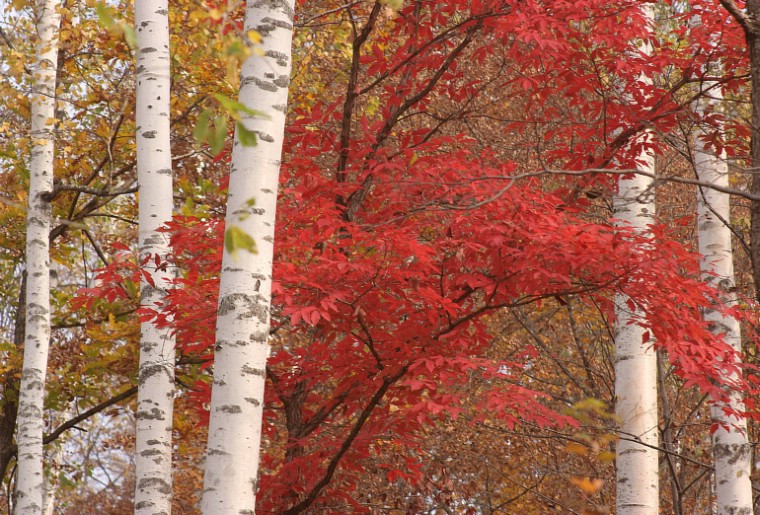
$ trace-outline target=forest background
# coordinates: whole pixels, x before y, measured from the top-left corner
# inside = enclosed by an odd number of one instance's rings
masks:
[[[752,88],[748,42],[754,41],[743,10],[760,7],[730,2],[551,1],[341,2],[303,0],[295,8],[291,75],[276,227],[271,330],[257,504],[260,513],[548,513],[609,513],[615,505],[615,450],[627,438],[614,414],[616,303],[641,313],[642,348],[653,348],[657,359],[659,503],[662,513],[708,513],[716,507],[710,403],[739,390],[748,406],[748,442],[755,445],[756,289],[752,264],[752,208],[760,199],[753,185]],[[52,332],[45,402],[46,500],[52,513],[128,513],[133,511],[136,395],[141,319],[170,326],[177,341],[172,504],[175,513],[197,513],[202,488],[222,252],[253,253],[262,242],[223,222],[235,127],[241,144],[254,145],[262,135],[245,130],[246,118],[270,116],[237,102],[242,62],[262,56],[262,33],[243,29],[244,3],[178,0],[169,5],[171,72],[171,141],[175,217],[166,229],[174,251],[160,266],[176,269],[179,277],[161,307],[140,304],[135,100],[137,39],[130,2],[65,1],[61,6],[53,128],[56,142],[51,226]],[[16,0],[5,7],[0,22],[0,140],[2,241],[0,245],[0,334],[2,405],[0,421],[1,504],[8,511],[17,463],[15,440],[25,321],[24,273],[36,8]],[[717,190],[730,195],[736,274],[729,303],[701,272],[696,240],[697,200],[712,186],[695,175],[696,148],[728,163],[731,182]],[[657,197],[657,210],[645,236],[616,224],[613,203],[619,179],[647,173],[640,156],[653,153],[657,178],[641,195]],[[740,356],[734,356],[703,314],[718,305],[745,325]]]

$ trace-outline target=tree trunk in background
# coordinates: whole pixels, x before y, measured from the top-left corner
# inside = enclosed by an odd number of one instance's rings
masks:
[[[713,436],[717,504],[720,513],[750,514],[754,511],[750,476],[752,457],[746,431],[746,421],[726,416],[722,405],[715,403],[711,410],[713,419],[719,426]],[[699,250],[705,257],[702,262],[702,270],[714,272],[715,277],[707,277],[730,295],[734,284],[732,246],[729,226],[730,208],[728,196],[703,187],[698,197],[699,205]],[[751,121],[750,193],[760,197],[760,94],[760,0],[747,0],[742,11],[733,0],[719,0],[742,27],[749,50],[752,112]],[[702,181],[728,186],[727,165],[723,155],[716,156],[706,152],[698,130],[694,159],[696,171]],[[750,206],[750,249],[756,298],[760,299],[760,201],[752,200]],[[714,312],[707,312],[705,318],[714,322],[717,331],[725,333],[726,342],[741,353],[740,327],[735,319],[721,316]],[[744,409],[742,397],[733,391],[729,396],[728,407],[740,411]],[[713,93],[719,102],[722,97],[721,89]],[[702,109],[710,105],[703,101]]]
[[[0,481],[4,480],[12,459],[16,456],[14,438],[17,419],[19,381],[12,376],[19,371],[15,366],[12,369],[4,373],[0,380],[3,385],[0,389],[0,436]],[[14,317],[13,345],[18,349],[22,349],[25,336],[26,288],[26,274],[22,273],[19,287],[17,307]]]
[[[215,349],[214,380],[211,399],[208,450],[204,480],[202,510],[205,515],[228,513],[254,513],[257,484],[269,328],[275,214],[291,64],[291,45],[294,11],[294,0],[278,2],[247,2],[244,28],[261,33],[263,56],[251,55],[243,65],[239,100],[243,104],[264,114],[268,118],[244,116],[245,127],[257,133],[257,146],[242,146],[236,134],[233,151],[226,219],[227,236],[222,266]],[[256,248],[236,249],[232,231],[243,233],[253,238]]]
[[[645,313],[637,306],[629,305],[630,299],[622,293],[615,296],[615,380],[616,410],[619,426],[619,437],[616,449],[617,490],[616,503],[618,515],[650,515],[659,512],[659,488],[657,358],[652,343],[644,340],[645,329],[634,322],[645,318]],[[649,225],[653,223],[655,211],[653,178],[636,175],[630,178],[621,177],[618,183],[618,191],[614,201],[614,215],[619,226],[631,227],[638,234],[646,235],[649,231]],[[644,151],[638,158],[638,169],[649,174],[655,174],[654,155]],[[651,6],[642,7],[653,25],[654,18]],[[640,51],[647,52],[652,51],[648,44],[641,44]],[[651,133],[645,132],[643,138],[651,137]],[[647,77],[642,77],[641,81],[648,81]]]
[[[53,190],[54,158],[55,96],[58,55],[58,34],[60,25],[59,0],[37,0],[36,7],[38,40],[36,47],[36,64],[33,71],[33,89],[31,101],[31,163],[27,220],[26,265],[26,326],[23,365],[17,419],[18,462],[15,493],[15,514],[41,514],[43,509],[44,487],[43,460],[43,410],[46,374],[50,337],[50,283],[49,239],[51,209],[50,200]]]
[[[64,437],[48,445],[46,451],[46,455],[47,470],[45,475],[43,515],[56,515],[56,509],[60,496],[61,476],[63,469],[64,449],[66,445],[66,438]],[[52,417],[51,426],[56,427],[70,419],[74,413],[73,409],[67,408],[57,416]]]
[[[751,95],[752,111],[751,122],[751,174],[750,193],[760,197],[760,45],[760,0],[747,0],[746,7],[748,17],[743,25],[750,55]],[[753,200],[750,205],[751,222],[750,233],[751,254],[756,297],[760,300],[760,201]]]
[[[738,412],[744,412],[744,402],[740,392],[730,391],[727,403],[714,402],[711,407],[712,419],[717,428],[712,434],[715,469],[715,484],[718,513],[749,514],[753,512],[752,486],[750,477],[751,467],[751,447],[748,440],[746,420],[726,415],[726,409]],[[730,218],[730,196],[708,187],[700,187],[697,193],[698,209],[698,243],[704,280],[725,292],[727,305],[735,304],[733,259],[731,231],[728,225]],[[729,188],[728,169],[725,152],[715,155],[715,149],[707,149],[702,138],[704,132],[698,128],[696,134],[693,159],[697,176],[700,181],[725,188]],[[705,320],[711,322],[715,334],[723,334],[725,341],[741,354],[741,334],[739,321],[712,309],[704,313]],[[708,95],[714,97],[701,99],[698,109],[702,112],[719,103],[722,96],[721,88],[712,84],[713,88],[709,90]]]
[[[172,278],[172,268],[165,265],[171,251],[167,234],[158,232],[159,228],[171,221],[173,208],[172,166],[170,136],[170,57],[167,0],[138,0],[135,4],[135,22],[138,46],[137,59],[136,125],[137,165],[139,188],[139,245],[140,265],[143,272],[141,283],[141,306],[154,308],[161,303]],[[143,515],[170,514],[172,505],[172,431],[174,391],[175,341],[170,328],[158,328],[152,320],[141,323],[141,341],[138,400],[136,416],[136,472],[135,513]]]

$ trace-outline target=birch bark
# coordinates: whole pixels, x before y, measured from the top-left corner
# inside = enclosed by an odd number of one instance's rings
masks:
[[[267,118],[246,116],[242,123],[257,134],[258,145],[243,146],[236,135],[233,151],[226,220],[228,234],[232,226],[255,239],[256,252],[225,248],[222,267],[216,335],[214,374],[210,411],[209,437],[202,506],[203,514],[252,514],[255,510],[265,377],[270,321],[271,282],[276,202],[283,141],[291,60],[291,45],[294,11],[294,0],[257,0],[246,3],[245,31],[254,30],[262,36],[263,56],[253,55],[243,63],[239,101],[248,107],[265,114]]]
[[[141,306],[155,307],[162,302],[172,276],[172,268],[165,265],[171,251],[167,235],[157,230],[171,220],[173,208],[172,168],[170,138],[170,61],[168,15],[168,0],[136,0],[135,5],[135,21],[138,47],[137,56],[136,133],[139,192],[139,246],[140,264],[143,274],[141,284]],[[141,323],[141,343],[136,421],[136,468],[135,513],[142,515],[170,514],[172,503],[172,426],[174,391],[175,342],[169,328],[158,328],[152,320]]]
[[[26,331],[17,423],[18,464],[15,491],[15,514],[42,514],[44,500],[43,443],[43,405],[50,336],[50,283],[49,240],[51,208],[49,199],[53,191],[54,157],[54,131],[56,99],[56,79],[58,56],[58,36],[60,24],[59,0],[38,0],[35,5],[37,35],[36,56],[31,103],[31,152],[29,198],[27,218],[26,267]]]
[[[618,515],[649,515],[659,512],[658,435],[657,357],[650,343],[643,342],[645,329],[634,322],[643,320],[646,315],[641,307],[632,304],[625,294],[617,294],[615,300],[616,329],[615,334],[615,380],[616,410],[619,426],[619,438],[616,449],[617,488],[616,501]],[[645,235],[649,234],[649,225],[653,223],[655,211],[653,179],[642,175],[635,175],[629,178],[621,177],[618,183],[618,192],[614,200],[614,215],[620,226],[630,227],[638,234]],[[654,156],[645,150],[638,158],[638,169],[649,174],[655,174]],[[650,5],[642,7],[651,27],[655,18]],[[649,44],[642,44],[638,49],[645,53],[652,52]],[[643,138],[651,138],[651,133],[645,132]],[[642,77],[642,82],[648,82],[647,77]]]
[[[659,505],[658,450],[657,365],[656,352],[643,338],[645,329],[633,321],[641,321],[646,315],[640,307],[629,305],[629,298],[623,294],[617,294],[615,300],[616,325],[615,338],[615,376],[616,414],[618,418],[620,437],[616,446],[617,491],[616,502],[618,515],[639,515],[658,513]],[[614,211],[619,225],[632,227],[638,234],[647,234],[649,224],[653,223],[655,209],[652,178],[637,175],[631,179],[619,179],[618,193],[614,200]],[[643,164],[638,167],[643,172],[654,173],[654,157],[647,153],[638,158]]]
[[[711,416],[717,428],[712,435],[717,506],[717,512],[744,515],[753,514],[753,501],[751,478],[751,447],[748,440],[746,420],[725,414],[727,409],[734,412],[744,412],[744,403],[741,393],[732,389],[726,402],[716,402],[711,405]],[[734,287],[733,257],[731,236],[729,195],[707,187],[700,187],[697,193],[698,243],[704,280],[723,290],[726,302],[729,306],[735,303],[730,293]],[[695,137],[693,159],[697,177],[701,182],[729,188],[728,169],[725,152],[718,153],[705,147],[704,131],[698,126]],[[712,324],[714,334],[722,334],[724,339],[735,350],[741,354],[741,334],[739,322],[733,317],[724,315],[716,310],[705,310],[704,319]],[[722,98],[721,88],[714,84],[706,84],[712,98],[703,98],[698,105],[699,111],[703,112],[717,105]]]

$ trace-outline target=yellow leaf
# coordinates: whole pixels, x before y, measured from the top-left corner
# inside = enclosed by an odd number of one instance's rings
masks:
[[[565,446],[565,450],[573,454],[582,455],[587,454],[588,450],[586,446],[579,443],[574,442],[570,442]]]
[[[192,10],[189,14],[189,18],[190,20],[195,22],[200,21],[204,19],[208,16],[208,14],[198,10]]]
[[[248,39],[254,44],[260,44],[262,41],[262,35],[258,32],[254,30],[248,30],[247,35]]]

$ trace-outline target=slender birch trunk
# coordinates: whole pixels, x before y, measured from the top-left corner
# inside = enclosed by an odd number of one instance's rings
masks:
[[[736,0],[720,0],[720,2],[739,24],[743,29],[749,52],[752,114],[749,126],[751,130],[751,158],[750,162],[751,178],[749,189],[750,193],[755,196],[760,196],[760,168],[760,22],[760,0],[745,0],[743,9],[738,6]],[[760,200],[755,200],[750,201],[750,250],[756,299],[760,300]]]
[[[222,266],[215,348],[214,380],[211,399],[208,450],[205,473],[202,510],[205,515],[254,513],[260,448],[266,362],[268,354],[272,269],[275,215],[291,63],[291,45],[295,0],[273,2],[247,2],[244,29],[261,33],[263,56],[252,55],[243,64],[239,101],[248,107],[265,114],[267,118],[246,116],[242,123],[257,134],[257,146],[242,146],[236,135],[233,151],[226,219],[228,235],[231,228],[240,229],[255,240],[256,252],[225,247]]]
[[[60,474],[62,470],[64,452],[64,448],[66,444],[66,439],[64,435],[63,437],[47,447],[47,470],[45,474],[43,509],[43,515],[55,515],[57,502],[59,497],[60,481]],[[56,417],[52,425],[56,427],[61,423],[72,417],[72,411],[71,407],[67,407]],[[51,288],[55,289],[54,283]]]
[[[630,298],[623,294],[617,294],[615,300],[616,329],[615,334],[615,378],[616,410],[619,426],[619,438],[616,449],[617,488],[616,501],[618,515],[649,515],[659,513],[658,415],[657,372],[657,355],[650,342],[644,342],[644,328],[635,322],[643,319],[646,315],[640,307],[629,305]],[[619,225],[630,227],[639,235],[647,235],[655,216],[654,183],[652,178],[641,175],[635,175],[630,178],[619,178],[617,195],[614,199],[614,213]],[[638,158],[638,169],[652,175],[655,171],[654,155],[645,150]],[[651,5],[641,7],[649,20],[649,25],[653,25],[654,15]],[[651,52],[650,46],[644,42],[639,49],[646,53]],[[650,138],[652,134],[646,131],[642,138]],[[648,81],[647,77],[642,77],[641,81]]]
[[[659,503],[658,451],[657,362],[655,350],[643,338],[645,329],[632,321],[641,321],[646,315],[639,307],[631,309],[628,296],[619,293],[615,299],[616,328],[615,335],[615,374],[616,414],[618,418],[620,437],[616,446],[617,494],[616,499],[618,515],[649,515],[658,513]],[[614,211],[620,225],[631,227],[639,234],[647,234],[649,224],[653,223],[655,209],[652,178],[637,175],[629,179],[621,178],[618,184],[618,193],[614,200]],[[645,164],[638,165],[641,172],[654,173],[654,157],[647,153],[638,159]]]
[[[55,97],[60,17],[58,0],[37,0],[36,7],[38,41],[36,47],[36,64],[34,70],[31,104],[31,155],[29,197],[27,221],[26,266],[26,331],[17,423],[18,464],[15,491],[15,514],[42,514],[44,501],[43,444],[43,406],[50,337],[50,310],[49,283],[50,279],[49,240],[51,207],[49,198],[53,192]]]
[[[744,402],[740,392],[730,390],[727,402],[716,402],[711,405],[711,416],[717,428],[712,435],[715,470],[715,484],[718,513],[745,515],[753,513],[753,501],[751,478],[751,447],[748,440],[746,420],[727,415],[725,409],[737,412],[744,412]],[[697,193],[698,243],[704,280],[723,290],[726,302],[729,306],[735,303],[735,299],[731,298],[734,282],[733,256],[731,236],[729,195],[708,187],[700,187]],[[698,127],[696,134],[693,159],[697,176],[700,181],[725,188],[729,188],[728,169],[724,151],[717,155],[714,150],[707,149],[703,140],[704,132]],[[735,350],[741,354],[741,337],[740,324],[734,317],[726,316],[718,310],[705,310],[704,319],[712,324],[714,334],[722,334],[724,339]],[[701,112],[721,102],[722,94],[720,87],[713,84],[709,93],[713,98],[700,101],[698,108]]]
[[[61,461],[63,453],[63,446],[58,444],[50,457],[50,463],[49,468],[45,477],[44,488],[45,492],[43,500],[43,515],[55,515],[56,504],[59,492],[60,483],[58,479],[58,474],[61,469]]]
[[[139,191],[139,245],[140,265],[144,273],[141,284],[141,305],[154,308],[161,303],[171,280],[171,268],[167,268],[166,261],[171,251],[167,235],[157,230],[171,220],[173,208],[172,168],[170,138],[170,57],[167,0],[136,0],[135,5],[135,21],[138,47],[137,58],[136,124],[137,164]],[[136,470],[135,513],[142,515],[170,514],[172,505],[172,426],[174,393],[175,341],[169,328],[158,328],[152,320],[141,323],[141,344],[136,422]]]

